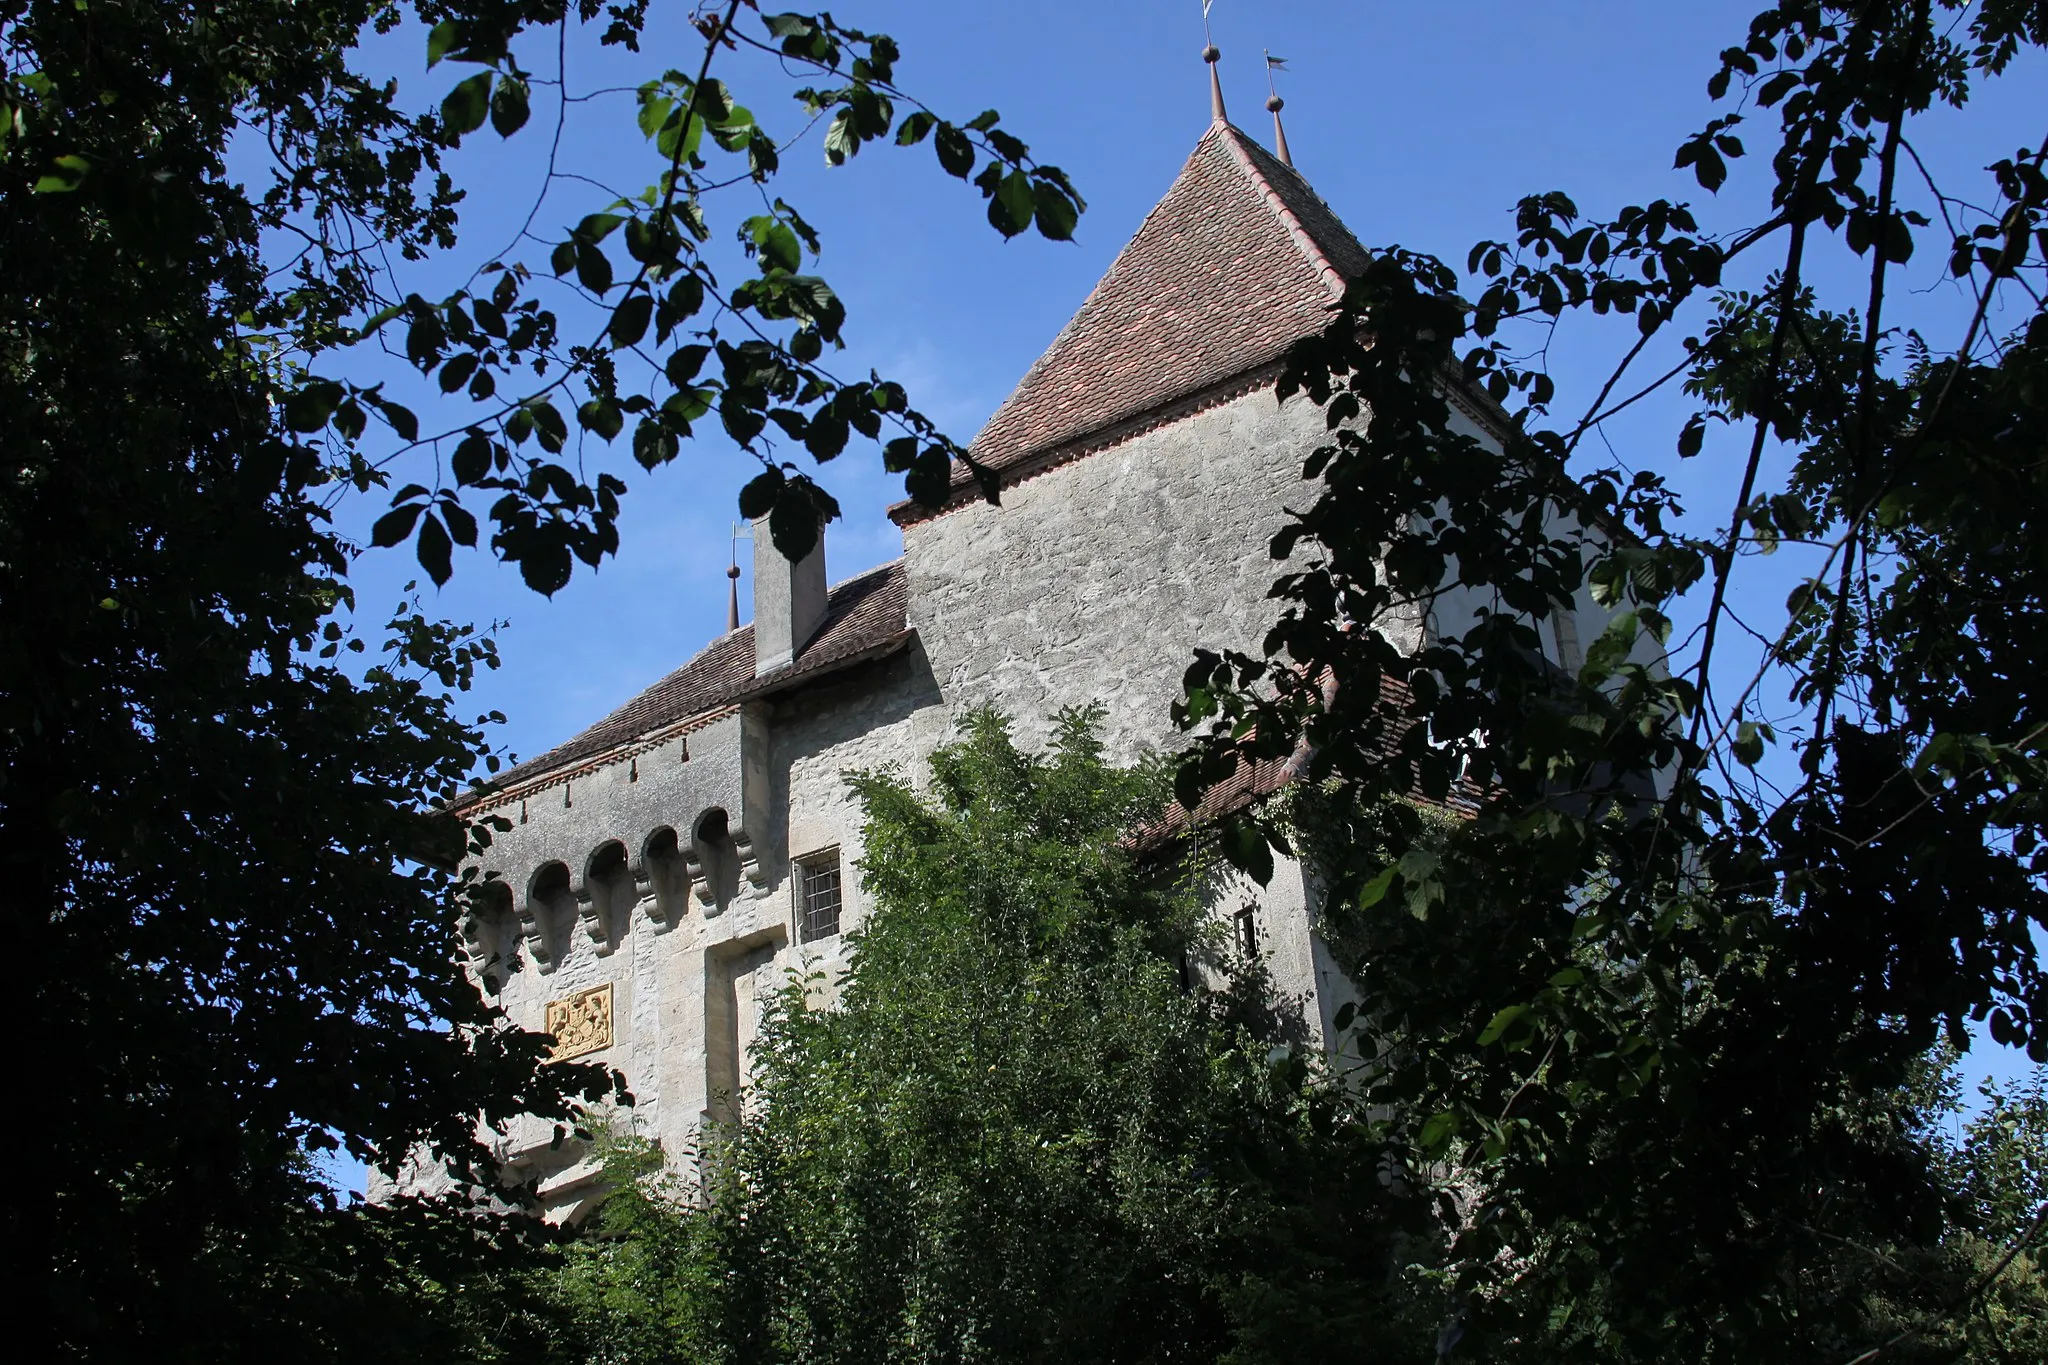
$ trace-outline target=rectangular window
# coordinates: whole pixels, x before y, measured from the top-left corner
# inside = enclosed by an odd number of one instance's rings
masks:
[[[841,904],[841,873],[838,849],[833,848],[795,859],[793,883],[795,891],[799,941],[807,943],[838,934]]]
[[[1247,958],[1256,958],[1259,954],[1259,936],[1255,907],[1246,906],[1236,912],[1234,916],[1237,946],[1241,954]]]

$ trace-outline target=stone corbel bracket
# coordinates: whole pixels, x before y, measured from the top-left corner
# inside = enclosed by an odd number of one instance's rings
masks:
[[[558,964],[548,941],[547,926],[549,907],[539,901],[529,892],[517,900],[517,916],[520,935],[537,970],[544,975],[552,973]]]
[[[458,922],[458,931],[461,947],[461,959],[471,972],[481,978],[488,968],[489,949],[486,942],[482,918],[474,909],[463,913]]]
[[[685,872],[695,896],[707,915],[715,915],[720,912],[716,902],[716,891],[712,878],[699,849],[693,842],[685,848]]]
[[[608,896],[602,887],[592,887],[587,875],[572,887],[579,924],[597,957],[610,956],[614,949],[608,921]]]
[[[762,851],[774,848],[774,826],[769,763],[771,707],[759,701],[744,705],[741,716],[741,796],[739,818],[730,831],[739,857],[741,876],[758,900],[770,893],[770,870],[763,865]]]
[[[654,883],[653,872],[643,852],[642,857],[631,864],[628,870],[632,881],[635,911],[647,922],[655,933],[666,933],[675,927],[675,921],[665,916],[660,897]]]
[[[760,861],[754,840],[745,828],[736,828],[730,831],[739,861],[739,869],[742,879],[753,888],[756,899],[766,896],[769,891],[769,881]]]

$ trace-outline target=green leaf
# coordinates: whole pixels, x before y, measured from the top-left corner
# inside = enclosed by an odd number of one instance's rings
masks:
[[[477,368],[480,356],[473,352],[465,352],[450,359],[443,365],[437,382],[443,393],[451,393],[468,381]]]
[[[935,151],[941,167],[949,174],[962,179],[967,178],[975,163],[975,153],[972,143],[960,129],[948,123],[939,123],[934,141]]]
[[[682,123],[684,107],[678,106],[664,122],[656,138],[657,149],[663,157],[673,162],[685,162],[696,156],[705,128],[705,121],[701,116],[691,115],[686,132]]]
[[[481,431],[471,430],[457,446],[450,459],[450,470],[458,485],[474,485],[487,476],[492,464],[493,456],[491,443]]]
[[[588,400],[578,408],[579,424],[607,441],[616,437],[623,428],[623,415],[618,405],[610,399],[599,397]]]
[[[427,64],[430,69],[457,47],[461,40],[463,26],[458,20],[449,19],[439,23],[429,33],[426,48]]]
[[[675,100],[665,95],[657,94],[658,84],[651,82],[641,88],[639,93],[640,105],[637,117],[638,125],[646,138],[654,138],[675,109]]]
[[[844,450],[850,435],[848,420],[835,411],[828,409],[819,412],[811,421],[803,437],[807,451],[820,462],[830,461]]]
[[[354,441],[360,437],[367,424],[367,415],[359,404],[353,399],[345,399],[335,410],[333,420],[336,431],[347,440]]]
[[[1391,864],[1366,883],[1359,894],[1357,903],[1360,909],[1370,908],[1383,900],[1390,890],[1395,879],[1399,874],[1399,867]]]
[[[490,99],[490,117],[493,129],[503,137],[510,137],[526,124],[530,115],[528,87],[523,80],[508,78],[497,85]]]
[[[1702,450],[1706,427],[1704,415],[1695,414],[1687,422],[1681,432],[1678,442],[1678,453],[1681,458],[1691,458],[1697,456]]]
[[[651,470],[675,458],[679,451],[677,435],[667,429],[662,421],[654,417],[645,417],[636,426],[632,442],[634,458],[642,467]]]
[[[543,448],[551,453],[558,453],[564,448],[567,438],[567,429],[565,421],[551,403],[544,400],[530,404],[526,410],[531,412],[534,425]]]
[[[800,561],[816,547],[821,529],[821,517],[812,497],[812,486],[799,482],[791,482],[781,490],[769,514],[769,528],[772,542],[777,551],[793,563]]]
[[[341,386],[333,381],[314,379],[284,399],[283,410],[287,426],[295,432],[312,433],[323,428],[343,398]]]
[[[680,389],[690,384],[698,374],[711,349],[708,345],[695,344],[678,348],[668,358],[664,367],[664,372],[670,383]]]
[[[529,549],[517,556],[522,578],[530,589],[550,597],[568,583],[573,568],[567,546],[558,542],[549,542]]]
[[[56,156],[51,163],[54,169],[39,178],[32,187],[32,193],[62,193],[76,190],[90,171],[92,165],[85,157],[74,154]]]
[[[414,502],[394,509],[379,518],[372,528],[372,546],[386,548],[402,543],[411,533],[413,527],[425,507],[424,503]]]
[[[1030,226],[1034,213],[1034,194],[1029,176],[1022,171],[1011,171],[1001,179],[990,199],[988,214],[989,221],[1006,239],[1018,235]]]
[[[915,145],[925,139],[937,124],[938,120],[930,113],[920,110],[907,115],[901,122],[896,135],[897,144],[903,146]]]
[[[841,109],[829,125],[824,141],[824,154],[829,164],[837,166],[842,164],[859,150],[860,138],[853,112],[849,109]]]
[[[1070,241],[1078,221],[1078,214],[1072,201],[1063,191],[1049,181],[1039,180],[1033,184],[1033,197],[1036,221],[1041,235],[1050,240]]]
[[[710,123],[721,124],[731,120],[738,108],[728,88],[718,78],[707,78],[697,90],[696,109]]]
[[[1509,1005],[1497,1012],[1476,1040],[1479,1046],[1487,1046],[1499,1040],[1513,1024],[1527,1014],[1529,1007],[1525,1004]]]
[[[635,292],[621,302],[613,314],[609,328],[611,339],[615,348],[623,350],[636,345],[646,333],[652,316],[653,300],[649,293]]]
[[[1731,748],[1733,754],[1737,761],[1747,767],[1755,767],[1763,757],[1766,739],[1771,733],[1769,727],[1748,721],[1743,721],[1738,724]]]
[[[472,548],[476,546],[478,538],[478,527],[475,517],[450,497],[444,496],[439,503],[441,517],[451,535],[457,544]]]
[[[1251,821],[1240,817],[1224,821],[1219,828],[1224,856],[1236,868],[1261,886],[1269,885],[1274,871],[1272,847],[1265,834]]]
[[[690,428],[690,424],[710,410],[711,390],[694,387],[681,387],[662,401],[661,410],[672,428],[686,434]]]
[[[419,563],[428,573],[437,587],[445,585],[452,575],[451,557],[452,545],[450,536],[439,520],[430,514],[421,519],[416,546],[416,555]]]
[[[403,441],[411,442],[418,439],[419,424],[416,415],[402,405],[382,399],[373,399],[374,404],[387,422]]]
[[[796,234],[789,225],[772,216],[760,215],[747,219],[743,227],[748,239],[753,245],[763,269],[778,268],[786,272],[795,272],[801,265],[801,248]]]
[[[457,84],[443,101],[442,118],[448,132],[458,139],[482,126],[489,109],[494,72],[482,71]]]
[[[572,235],[579,241],[590,244],[601,243],[628,220],[625,215],[606,212],[586,215],[578,224]]]
[[[579,281],[594,294],[603,295],[614,283],[613,268],[602,248],[578,241],[575,248],[575,266]]]
[[[702,280],[694,271],[681,276],[670,290],[665,302],[665,309],[673,324],[693,316],[701,309],[705,295]]]
[[[786,476],[778,469],[769,469],[749,481],[740,492],[738,504],[742,516],[752,520],[768,515],[775,505],[787,482]]]

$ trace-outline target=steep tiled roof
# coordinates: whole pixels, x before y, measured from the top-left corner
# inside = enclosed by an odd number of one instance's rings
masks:
[[[577,736],[501,775],[493,785],[498,791],[627,744],[650,733],[720,707],[795,684],[895,649],[907,641],[905,572],[900,559],[847,580],[829,590],[827,619],[791,665],[757,679],[752,625],[720,637],[691,660]]]
[[[974,457],[998,471],[1016,471],[1054,448],[1272,363],[1296,340],[1327,325],[1331,305],[1366,263],[1366,251],[1301,177],[1231,125],[1218,123],[1201,139],[1178,176],[1077,312],[970,445]],[[956,490],[972,484],[964,469],[955,470]],[[915,519],[919,510],[904,504],[895,513]]]

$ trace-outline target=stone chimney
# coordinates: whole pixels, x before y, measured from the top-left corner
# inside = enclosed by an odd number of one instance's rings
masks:
[[[827,611],[827,587],[823,527],[814,547],[799,563],[791,564],[774,545],[766,517],[754,522],[754,635],[757,677],[789,665],[822,625]]]

